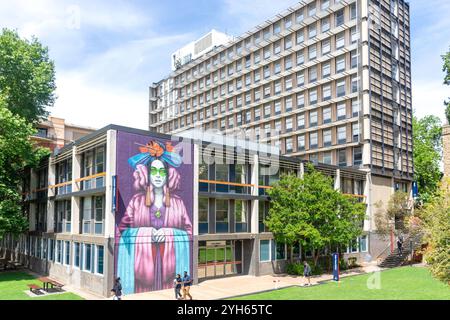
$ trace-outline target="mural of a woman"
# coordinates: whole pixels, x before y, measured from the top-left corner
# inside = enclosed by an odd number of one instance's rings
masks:
[[[175,274],[190,270],[190,255],[192,235],[192,224],[183,201],[175,192],[180,188],[181,178],[177,170],[182,164],[182,159],[174,150],[170,142],[164,144],[157,141],[151,141],[148,145],[139,148],[141,153],[130,158],[128,162],[134,169],[133,177],[134,179],[133,188],[136,192],[129,202],[125,213],[118,226],[120,235],[117,264],[117,276],[121,278],[124,293],[138,293],[171,288]]]

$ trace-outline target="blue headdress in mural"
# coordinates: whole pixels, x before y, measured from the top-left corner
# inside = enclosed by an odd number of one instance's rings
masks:
[[[145,146],[141,146],[139,149],[141,153],[134,156],[128,159],[128,162],[135,170],[137,165],[147,165],[155,160],[159,160],[166,163],[171,166],[176,168],[180,167],[182,163],[182,159],[178,153],[174,152],[174,148],[171,144],[171,142],[168,142],[164,145],[163,143],[156,141],[151,141]]]

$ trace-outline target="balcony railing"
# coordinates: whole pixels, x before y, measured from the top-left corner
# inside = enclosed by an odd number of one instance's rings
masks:
[[[205,192],[209,192],[210,190],[209,185],[212,184],[216,185],[216,192],[221,192],[241,194],[250,194],[252,190],[253,184],[246,184],[231,182],[222,181],[204,180],[199,180],[199,190]]]
[[[103,186],[105,185],[105,180],[106,172],[102,172],[104,173],[100,173],[93,175],[81,178],[75,180],[76,184],[81,182],[80,189],[81,190],[87,190],[104,187]]]

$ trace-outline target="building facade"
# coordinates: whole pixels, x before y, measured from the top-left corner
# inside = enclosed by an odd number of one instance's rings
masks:
[[[78,139],[90,133],[95,131],[97,129],[66,123],[64,119],[50,116],[47,120],[40,122],[37,127],[38,131],[36,135],[32,136],[32,140],[40,146],[49,148],[53,152],[57,148],[61,148],[65,145]]]
[[[162,133],[177,134],[196,128],[219,130],[224,133],[244,136],[251,140],[278,146],[285,156],[296,157],[316,163],[367,169],[372,173],[371,186],[373,202],[369,203],[369,210],[380,200],[386,203],[390,194],[399,189],[410,192],[413,175],[410,38],[409,4],[402,0],[355,0],[351,1],[325,0],[311,0],[301,2],[223,46],[218,47],[182,66],[150,89],[149,129]],[[165,96],[172,96],[169,102]]]
[[[444,177],[450,177],[450,125],[444,125],[442,129],[442,133],[443,153],[444,175]]]
[[[190,272],[196,282],[211,278],[239,275],[262,275],[282,272],[289,257],[311,256],[299,246],[289,252],[283,243],[276,243],[262,222],[271,205],[265,191],[284,173],[293,173],[302,176],[306,169],[304,160],[280,156],[274,149],[240,140],[213,143],[111,125],[62,148],[38,169],[31,171],[29,181],[24,183],[24,210],[29,218],[29,232],[16,239],[8,236],[0,241],[0,247],[35,272],[48,275],[66,284],[108,297],[115,276],[120,276],[126,294],[171,288],[175,273]],[[333,178],[335,188],[366,202],[369,186],[370,173],[365,170],[318,164],[317,169]],[[361,261],[367,261],[368,254],[374,258],[384,251],[386,244],[379,241],[368,229],[363,234],[348,245],[346,257],[355,256]]]

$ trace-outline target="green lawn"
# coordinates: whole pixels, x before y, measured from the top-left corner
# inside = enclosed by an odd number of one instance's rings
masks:
[[[369,289],[367,283],[372,274],[367,274],[342,278],[339,284],[333,281],[319,285],[308,287],[293,287],[241,297],[232,298],[232,300],[381,300],[400,300],[404,299],[419,300],[450,300],[450,286],[433,278],[427,268],[421,267],[403,267],[388,270],[380,273],[380,289]],[[375,281],[369,281],[373,286]]]
[[[23,292],[29,289],[26,284],[36,284],[42,287],[42,282],[38,281],[35,277],[27,273],[23,272],[0,272],[0,300],[85,300],[78,295],[70,293],[57,294],[39,297],[31,298]]]

